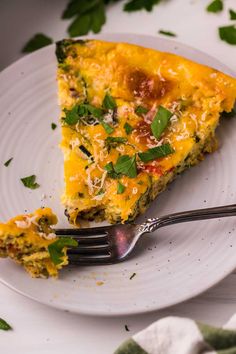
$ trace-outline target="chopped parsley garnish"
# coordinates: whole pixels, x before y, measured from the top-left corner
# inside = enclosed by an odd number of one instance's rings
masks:
[[[101,120],[100,122],[107,134],[112,134],[114,130],[114,128],[113,128],[107,123]]]
[[[34,175],[32,175],[27,177],[21,178],[21,180],[24,186],[30,189],[36,189],[40,187],[40,186],[36,181],[36,176]]]
[[[107,92],[105,96],[102,104],[105,109],[109,110],[113,110],[117,107],[116,102],[112,96],[110,96]]]
[[[53,123],[51,123],[51,129],[54,130],[57,128],[57,124]]]
[[[138,155],[141,160],[141,161],[146,162],[152,161],[158,158],[161,158],[173,153],[174,153],[174,149],[167,143],[168,144],[163,144],[163,145],[152,148],[142,153],[139,153]]]
[[[8,167],[13,159],[13,157],[11,158],[4,163],[4,166],[7,167]]]
[[[169,122],[169,121],[173,114],[168,110],[165,108],[161,106],[160,105],[158,111],[156,114],[151,125],[151,129],[153,134],[156,139],[159,139],[161,135],[166,128]]]
[[[127,142],[127,138],[121,137],[107,137],[105,140],[105,145],[108,151],[110,151],[111,148],[115,148],[121,144],[123,144]]]
[[[159,30],[158,33],[161,34],[172,37],[177,37],[177,36],[174,32],[162,30]]]
[[[142,116],[142,115],[147,113],[148,111],[148,109],[147,108],[140,105],[135,108],[135,113],[140,116]]]
[[[126,122],[124,125],[124,129],[125,129],[127,135],[131,134],[134,129],[130,124]]]
[[[127,155],[123,155],[118,157],[116,164],[114,166],[112,162],[110,162],[104,166],[104,169],[108,172],[108,176],[111,178],[115,179],[119,178],[123,175],[125,175],[131,178],[135,178],[137,175],[136,154],[132,157],[131,157]]]
[[[104,168],[108,173],[107,172],[108,177],[115,179],[120,178],[121,175],[116,173],[114,169],[114,166],[112,162],[110,162],[104,166]]]
[[[49,245],[48,248],[49,253],[52,261],[55,265],[61,264],[63,260],[64,252],[63,251],[64,247],[75,247],[79,244],[78,243],[75,239],[68,237],[61,237],[54,242]]]
[[[154,5],[155,5],[161,2],[161,0],[129,0],[124,6],[124,11],[131,12],[140,10],[144,9],[147,11],[152,11]]]
[[[5,331],[13,329],[12,328],[6,321],[1,318],[0,319],[0,330],[5,330]]]
[[[222,11],[223,9],[223,1],[221,0],[214,0],[207,6],[206,10],[209,12],[217,13]]]
[[[137,175],[136,156],[130,157],[129,155],[121,155],[123,156],[119,156],[119,157],[115,165],[114,164],[114,169],[117,174],[120,174],[125,175],[131,178],[135,178]]]
[[[232,10],[233,9],[229,9],[230,20],[236,20],[236,11]]]
[[[219,30],[219,35],[221,39],[222,40],[232,45],[236,45],[236,26],[234,25],[229,25],[231,26],[220,27]]]
[[[99,33],[101,29],[106,20],[105,11],[104,0],[93,0],[89,1],[85,0],[71,0],[63,13],[62,18],[65,19],[75,17],[74,21],[71,24],[68,29],[68,32],[71,37],[86,35],[91,29],[95,33]]]
[[[29,53],[53,43],[53,40],[49,37],[41,33],[39,33],[33,36],[26,44],[23,48],[22,51],[24,53]]]
[[[64,121],[66,123],[69,125],[73,125],[77,124],[80,118],[80,117],[78,113],[78,106],[76,105],[70,110],[64,109],[65,116]]]
[[[82,118],[92,125],[100,123],[108,134],[111,134],[114,130],[108,123],[104,122],[103,118],[104,112],[103,110],[94,106],[90,104],[84,104],[76,105],[70,110],[64,109],[65,117],[63,121],[69,125],[73,125],[77,124],[80,120]],[[97,123],[96,121],[97,118]]]
[[[117,194],[123,194],[126,188],[120,181],[118,181],[117,190]]]

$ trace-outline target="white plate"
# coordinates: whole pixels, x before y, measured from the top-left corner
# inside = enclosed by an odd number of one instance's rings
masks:
[[[1,260],[0,273],[0,281],[20,293],[47,305],[83,314],[100,315],[116,315],[140,313],[160,309],[181,302],[199,294],[220,281],[236,267],[235,247],[236,243],[234,218],[191,223],[164,228],[152,235],[146,235],[140,243],[135,257],[123,263],[111,266],[71,268],[65,269],[58,280],[50,279],[31,279],[23,269],[9,260]],[[59,200],[59,196],[63,187],[63,161],[58,145],[60,138],[60,129],[51,130],[51,122],[57,122],[59,115],[59,109],[57,104],[56,61],[54,54],[54,44],[27,56],[0,73],[0,109],[1,113],[0,136],[1,165],[0,182],[0,220],[4,221],[16,214],[33,210],[43,205],[49,205],[60,217],[60,226],[68,225]],[[236,195],[235,164],[236,120],[223,120],[218,132],[222,147],[198,166],[191,169],[179,178],[153,203],[146,216],[151,217],[182,210],[234,203]],[[99,35],[97,38],[114,41],[124,41],[138,44],[155,49],[177,53],[201,63],[209,65],[229,73],[230,70],[213,58],[197,50],[173,41],[155,37],[127,34]],[[35,174],[42,188],[32,191],[24,188],[19,178]],[[11,157],[15,157],[7,169],[2,164]],[[133,272],[137,275],[130,281]],[[47,199],[41,198],[44,193]]]

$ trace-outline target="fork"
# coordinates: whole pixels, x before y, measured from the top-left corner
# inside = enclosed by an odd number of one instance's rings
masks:
[[[134,249],[136,244],[142,235],[153,232],[162,227],[179,223],[198,220],[211,219],[222,217],[236,216],[236,204],[231,205],[209,208],[188,211],[180,212],[163,216],[156,218],[147,219],[147,221],[141,224],[119,224],[101,227],[76,229],[56,229],[55,231],[57,236],[68,236],[78,241],[78,246],[68,250],[68,255],[70,264],[79,265],[101,265],[117,263],[126,259],[131,254]]]

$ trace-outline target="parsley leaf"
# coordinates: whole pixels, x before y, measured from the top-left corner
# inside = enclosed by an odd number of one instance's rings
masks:
[[[62,18],[71,18],[75,16],[74,20],[68,28],[68,32],[71,37],[86,35],[91,29],[95,33],[99,33],[103,25],[106,21],[104,2],[103,0],[93,0],[89,1],[85,0],[71,0],[66,9],[63,13]]]
[[[217,13],[222,11],[223,9],[223,1],[221,0],[214,0],[207,6],[206,10],[209,12]]]
[[[68,124],[69,125],[73,125],[77,124],[80,118],[78,111],[78,107],[76,104],[71,110],[65,109],[63,110],[65,114],[64,122]]]
[[[103,127],[107,133],[108,134],[109,134],[113,133],[114,129],[107,123],[101,120],[100,122]]]
[[[152,11],[153,6],[159,3],[162,0],[131,0],[127,2],[124,7],[124,11],[131,12],[139,10],[144,9],[148,11]]]
[[[139,153],[138,155],[141,160],[142,161],[146,163],[147,162],[152,161],[158,158],[164,157],[174,152],[174,150],[168,143],[160,146],[159,146],[149,149],[146,151],[142,153]]]
[[[53,123],[51,123],[51,129],[54,130],[57,128],[57,124]]]
[[[62,15],[62,19],[68,19],[78,14],[84,13],[90,10],[98,3],[98,0],[89,0],[91,1],[83,0],[70,0],[68,4]]]
[[[115,179],[119,178],[121,175],[115,172],[113,163],[111,162],[110,162],[104,166],[104,168],[108,173],[108,177]]]
[[[131,178],[135,178],[137,175],[136,156],[130,157],[129,155],[122,155],[121,157],[120,155],[115,165],[114,166],[114,171],[118,174],[122,174],[127,176]]]
[[[118,181],[117,190],[117,194],[123,194],[126,188],[120,181]]]
[[[162,30],[158,30],[160,31],[157,33],[162,34],[167,36],[176,37],[178,36],[174,33],[169,31]]]
[[[7,167],[8,167],[13,159],[13,157],[11,158],[4,163],[4,166]]]
[[[37,183],[36,182],[36,176],[34,175],[32,175],[27,177],[21,178],[21,180],[24,186],[30,189],[36,189],[40,187],[41,186]]]
[[[219,30],[219,35],[221,39],[222,40],[232,45],[236,45],[236,29],[235,25],[229,25],[231,26],[220,27]]]
[[[151,125],[151,129],[153,134],[156,139],[159,139],[161,135],[166,128],[169,122],[169,121],[173,114],[168,110],[165,108],[161,106],[160,105],[158,111],[156,114]]]
[[[29,40],[23,48],[22,51],[24,53],[30,53],[41,48],[53,43],[53,40],[45,35],[41,33],[39,33],[37,34]]]
[[[108,109],[114,110],[117,106],[115,101],[114,98],[107,93],[104,98],[103,103],[104,104],[102,104],[104,108],[110,110]]]
[[[125,129],[127,135],[131,134],[134,129],[130,124],[126,122],[124,125],[124,129]]]
[[[75,239],[68,237],[61,237],[54,242],[49,245],[48,248],[48,249],[52,262],[56,265],[60,264],[63,260],[64,253],[63,250],[66,247],[75,247],[79,244],[78,243]]]
[[[105,141],[105,145],[109,152],[111,148],[115,148],[121,144],[123,144],[127,142],[127,138],[121,137],[107,137]]]
[[[140,116],[142,116],[142,115],[147,113],[148,111],[148,109],[147,108],[140,105],[135,108],[135,113]]]
[[[230,19],[231,20],[236,20],[236,11],[235,11],[231,9],[229,9]]]
[[[5,330],[5,331],[13,329],[12,328],[6,321],[1,318],[0,319],[0,330]]]

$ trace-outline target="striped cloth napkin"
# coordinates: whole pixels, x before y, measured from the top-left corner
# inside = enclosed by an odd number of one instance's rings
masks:
[[[199,323],[187,318],[173,317],[166,317],[152,324],[123,343],[115,352],[115,354],[236,354],[236,313],[222,329]]]

